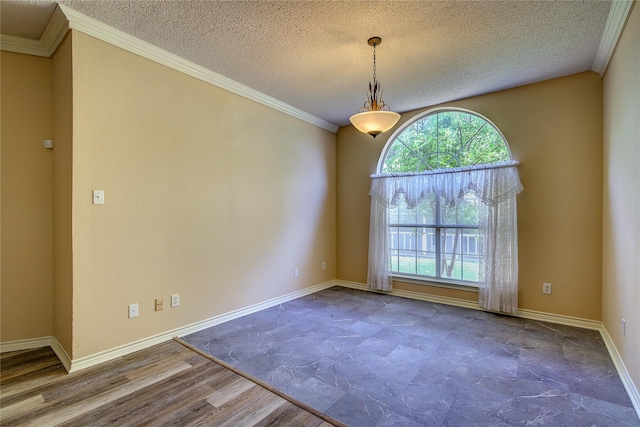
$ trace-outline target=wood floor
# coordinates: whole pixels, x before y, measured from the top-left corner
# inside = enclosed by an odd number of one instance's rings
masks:
[[[314,414],[211,360],[172,340],[104,364],[68,375],[50,348],[1,354],[0,384],[0,426],[27,425],[42,426],[161,425],[265,426],[270,425],[293,426],[322,426],[341,425],[319,414]]]

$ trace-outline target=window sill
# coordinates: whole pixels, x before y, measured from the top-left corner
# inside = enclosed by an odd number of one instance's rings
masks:
[[[394,274],[392,277],[394,281],[437,287],[460,290],[471,292],[478,292],[478,285],[472,284],[468,282],[442,279],[443,280],[437,280],[407,275]]]

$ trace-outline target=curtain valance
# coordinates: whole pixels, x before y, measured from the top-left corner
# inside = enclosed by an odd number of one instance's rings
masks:
[[[446,205],[453,206],[463,201],[463,196],[468,193],[472,193],[488,206],[495,206],[503,201],[511,198],[522,191],[523,187],[520,181],[517,169],[518,162],[513,161],[495,164],[438,170],[419,173],[395,174],[383,174],[371,175],[372,183],[369,195],[385,207],[396,207],[399,202],[406,201],[408,208],[413,208],[432,193],[436,193],[442,196]]]

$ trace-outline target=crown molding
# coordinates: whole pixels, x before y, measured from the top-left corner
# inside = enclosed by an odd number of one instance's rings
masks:
[[[0,37],[0,50],[5,51],[44,57],[49,57],[50,55],[48,51],[39,40],[25,38],[2,34]]]
[[[592,66],[591,70],[597,72],[602,76],[604,75],[622,32],[632,6],[635,0],[613,0],[597,53]]]
[[[43,57],[50,57],[54,52],[69,28],[67,19],[61,9],[57,6],[40,39],[38,40],[1,34],[1,43],[0,50]]]
[[[58,46],[66,34],[69,28],[69,23],[65,15],[60,7],[56,7],[56,8],[40,39],[41,44],[46,48],[49,53],[49,56],[53,55]]]
[[[36,40],[6,35],[1,36],[1,50],[46,57],[50,57],[54,52],[68,30],[73,29],[175,70],[253,101],[265,106],[334,133],[338,131],[338,126],[233,80],[128,34],[63,5],[59,4],[54,13],[40,40]]]
[[[245,98],[304,121],[334,133],[338,131],[338,126],[249,87],[176,55],[94,19],[63,5],[58,5],[68,20],[70,29],[76,30],[165,66],[236,94]]]

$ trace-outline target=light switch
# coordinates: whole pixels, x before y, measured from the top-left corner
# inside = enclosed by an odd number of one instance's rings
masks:
[[[93,204],[96,205],[103,205],[104,203],[104,191],[102,190],[93,190]]]

